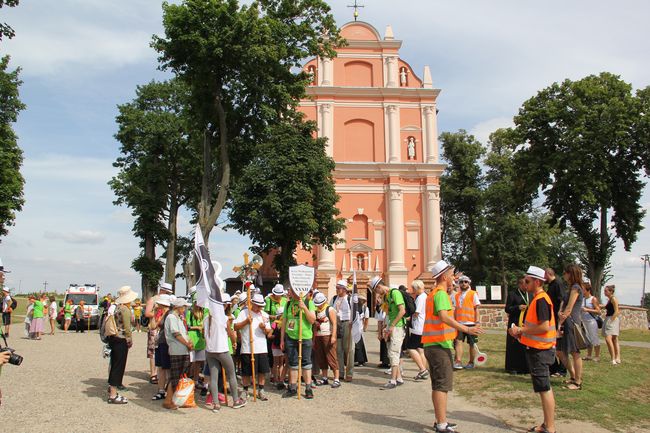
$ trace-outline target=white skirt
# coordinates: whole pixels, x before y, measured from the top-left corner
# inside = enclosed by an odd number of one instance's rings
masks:
[[[620,318],[618,317],[612,321],[612,316],[606,316],[603,324],[602,333],[604,337],[609,336],[618,336],[620,332]]]

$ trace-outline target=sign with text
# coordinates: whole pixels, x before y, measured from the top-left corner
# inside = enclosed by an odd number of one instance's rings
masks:
[[[485,300],[487,299],[486,286],[476,286],[476,291],[480,300]]]
[[[313,284],[315,275],[315,269],[316,268],[304,265],[300,265],[296,266],[289,267],[289,278],[292,289],[301,297],[305,295],[311,288]]]
[[[494,286],[490,286],[490,295],[492,296],[489,298],[493,301],[499,301],[502,299],[501,294],[501,286],[499,285],[492,285]]]

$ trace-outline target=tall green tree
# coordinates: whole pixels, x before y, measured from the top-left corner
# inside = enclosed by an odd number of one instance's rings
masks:
[[[639,202],[644,185],[642,169],[648,170],[650,143],[643,129],[648,125],[647,99],[647,89],[633,94],[631,85],[621,80],[619,76],[604,72],[599,75],[592,75],[577,81],[568,80],[553,84],[525,102],[514,119],[516,129],[522,140],[517,152],[518,184],[527,197],[534,199],[541,192],[552,217],[563,228],[570,224],[585,246],[587,267],[596,295],[600,295],[600,288],[605,269],[613,250],[615,237],[622,239],[626,251],[630,249],[642,227],[641,223],[644,213]]]
[[[259,147],[259,151],[232,188],[233,197],[231,215],[233,226],[242,234],[248,235],[257,244],[252,250],[257,253],[279,250],[273,261],[282,281],[288,282],[288,268],[295,263],[294,253],[298,244],[309,251],[313,244],[334,245],[338,240],[337,235],[345,227],[344,220],[338,217],[339,211],[336,206],[339,198],[335,191],[332,175],[335,163],[325,152],[326,139],[314,138],[316,125],[312,122],[303,122],[300,115],[296,114],[293,118],[288,118],[270,127],[268,137]]]
[[[304,94],[309,78],[306,73],[296,73],[307,58],[316,55],[334,57],[333,46],[341,41],[328,5],[323,0],[260,0],[241,6],[237,0],[185,0],[179,4],[163,3],[165,37],[154,36],[152,45],[160,55],[161,68],[171,70],[187,83],[192,95],[192,104],[199,122],[205,130],[203,148],[203,180],[198,209],[198,221],[206,241],[227,202],[232,175],[237,175],[256,153],[255,147],[263,138],[268,126],[276,122],[293,109]]]
[[[0,59],[0,237],[8,233],[7,227],[14,224],[15,213],[21,210],[24,203],[23,193],[24,179],[20,172],[23,160],[23,153],[17,143],[17,137],[13,129],[13,125],[17,120],[19,112],[26,107],[19,99],[19,87],[22,83],[19,79],[20,68],[8,71],[9,55]]]
[[[113,165],[121,170],[109,183],[117,197],[115,204],[124,204],[131,208],[135,217],[134,232],[141,239],[142,253],[133,263],[134,269],[142,274],[143,286],[147,294],[152,294],[162,274],[162,265],[156,256],[156,245],[162,245],[165,249],[165,280],[173,284],[175,280],[175,269],[179,256],[175,248],[177,240],[177,217],[180,208],[196,195],[200,176],[195,155],[198,151],[201,132],[197,132],[188,111],[189,97],[188,89],[183,82],[173,79],[165,82],[153,81],[143,86],[138,86],[135,99],[131,102],[118,106],[119,113],[117,117],[118,131],[115,137],[121,144],[121,155]]]
[[[483,185],[482,171],[480,165],[480,160],[485,152],[484,146],[471,135],[464,130],[460,130],[455,133],[445,132],[441,134],[440,139],[444,157],[447,166],[443,175],[440,180],[441,186],[441,208],[443,231],[443,246],[446,255],[456,266],[470,270],[475,279],[481,279],[485,274],[481,264],[479,241],[479,233],[482,222],[483,195],[482,191]]]
[[[9,39],[13,38],[15,35],[14,29],[6,23],[0,22],[0,41],[5,37]],[[5,6],[10,7],[14,7],[19,4],[19,0],[0,0],[0,9]]]

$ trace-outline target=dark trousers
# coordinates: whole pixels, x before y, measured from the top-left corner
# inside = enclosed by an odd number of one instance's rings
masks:
[[[76,321],[75,328],[75,332],[81,332],[83,333],[86,327],[85,319],[77,319]]]
[[[390,366],[390,361],[388,357],[388,354],[387,345],[384,339],[383,338],[380,342],[380,363],[385,366]]]
[[[108,343],[111,350],[110,364],[109,381],[109,385],[114,386],[122,385],[122,382],[126,366],[128,351],[127,340],[125,339],[112,336],[108,338]]]

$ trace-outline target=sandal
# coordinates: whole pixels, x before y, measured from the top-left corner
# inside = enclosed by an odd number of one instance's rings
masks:
[[[156,375],[154,375],[150,377],[149,382],[151,384],[158,384],[158,376]]]
[[[160,391],[152,397],[152,400],[156,401],[157,400],[162,400],[166,398],[166,392],[164,391]]]
[[[575,379],[573,378],[569,378],[571,379],[567,379],[563,381],[563,384],[567,385],[574,384],[575,384]]]
[[[573,382],[575,383],[568,384],[566,387],[567,389],[572,390],[581,390],[582,388],[582,383],[578,383],[580,384]]]
[[[544,422],[542,422],[540,426],[533,426],[526,431],[529,432],[543,433],[546,429]]]
[[[112,398],[109,397],[107,401],[110,404],[127,404],[128,402],[128,400],[124,397],[119,394]]]

